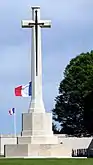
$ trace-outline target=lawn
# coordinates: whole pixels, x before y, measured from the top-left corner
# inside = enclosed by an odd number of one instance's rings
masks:
[[[0,159],[0,165],[93,165],[93,159],[75,159],[77,158],[73,159],[72,158],[70,159]]]

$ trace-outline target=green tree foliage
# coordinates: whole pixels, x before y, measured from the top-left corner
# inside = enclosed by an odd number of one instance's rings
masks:
[[[64,133],[69,135],[78,136],[85,136],[92,135],[93,133],[93,103],[92,105],[93,99],[93,93],[92,95],[93,87],[93,51],[90,52],[84,53],[83,53],[76,57],[72,59],[65,69],[64,74],[64,78],[61,82],[59,88],[59,95],[56,97],[55,102],[55,107],[53,110],[53,118],[54,120],[59,122],[61,126],[61,130],[60,133]],[[90,100],[92,100],[91,103],[90,102]],[[90,104],[91,106],[87,106]]]

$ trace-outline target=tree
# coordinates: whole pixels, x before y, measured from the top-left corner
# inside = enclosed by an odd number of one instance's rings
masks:
[[[88,92],[90,93],[85,97],[85,103],[84,116],[84,122],[85,126],[87,129],[90,135],[93,135],[93,90],[92,92]]]
[[[90,131],[88,126],[90,121],[87,117],[91,116],[86,114],[92,114],[92,119],[93,117],[93,113],[91,113],[93,110],[93,104],[89,110],[88,109],[88,104],[86,104],[89,93],[91,93],[93,90],[93,51],[90,52],[84,53],[83,53],[72,59],[65,69],[64,74],[64,78],[61,82],[59,88],[59,95],[56,97],[55,102],[55,107],[53,110],[53,118],[54,120],[59,122],[61,126],[61,133],[64,133],[69,135],[78,136],[87,136],[93,134],[93,130],[91,131]],[[93,127],[93,122],[90,124],[92,124],[91,127]],[[91,94],[92,99],[93,101],[93,98]]]

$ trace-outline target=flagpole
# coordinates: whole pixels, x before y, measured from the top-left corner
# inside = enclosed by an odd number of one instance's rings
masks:
[[[14,137],[16,137],[16,111],[14,114]]]

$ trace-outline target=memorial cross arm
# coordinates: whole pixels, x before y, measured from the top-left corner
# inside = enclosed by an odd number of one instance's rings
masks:
[[[37,23],[39,24],[41,28],[51,28],[51,21],[49,20],[41,20]]]
[[[33,20],[22,20],[21,23],[22,28],[31,28],[35,26],[35,21]],[[40,20],[39,22],[38,20],[38,25],[42,28],[50,28],[51,26],[51,21],[49,20]]]
[[[35,21],[31,20],[22,20],[21,23],[22,28],[30,28],[34,27],[35,23]]]

